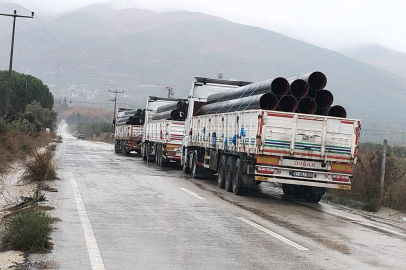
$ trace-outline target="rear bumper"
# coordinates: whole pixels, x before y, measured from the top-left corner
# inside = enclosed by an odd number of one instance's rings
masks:
[[[351,183],[350,178],[353,177],[349,174],[318,171],[305,170],[293,168],[279,167],[257,165],[255,172],[255,181],[261,181],[277,183],[307,186],[330,188],[334,189],[338,189],[351,190]],[[343,179],[338,182],[332,179]],[[261,171],[267,171],[270,173],[261,173]],[[297,176],[302,174],[306,176]]]

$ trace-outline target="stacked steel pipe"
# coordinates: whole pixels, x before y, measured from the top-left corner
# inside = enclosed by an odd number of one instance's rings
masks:
[[[324,89],[327,83],[327,78],[322,72],[316,71],[314,72],[285,79],[281,77],[251,84],[233,89],[225,92],[213,94],[207,97],[207,101],[195,115],[201,115],[257,109],[285,111],[286,112],[295,112],[307,114],[312,114],[332,116],[346,118],[346,111],[343,107],[338,105],[332,106],[333,100],[333,94],[328,90]]]
[[[187,102],[184,100],[180,100],[178,101],[174,101],[168,104],[164,105],[161,106],[157,108],[157,113],[152,116],[152,120],[184,120],[187,110]]]
[[[116,125],[126,125],[124,124],[131,125],[142,125],[144,124],[145,116],[145,110],[137,109],[139,110],[133,110],[125,111],[123,116],[119,117],[117,117],[116,121]]]

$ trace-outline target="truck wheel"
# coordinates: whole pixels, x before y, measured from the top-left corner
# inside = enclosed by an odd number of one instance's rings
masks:
[[[147,160],[146,153],[146,148],[144,143],[141,147],[142,150],[141,153],[143,160],[146,161]]]
[[[227,156],[225,155],[221,155],[219,162],[218,169],[218,177],[217,175],[218,186],[219,188],[224,189],[225,187],[225,172],[227,161]]]
[[[230,156],[227,161],[225,179],[225,189],[229,192],[233,191],[232,190],[232,184],[235,178],[235,167],[236,159],[234,156]]]
[[[307,187],[303,190],[304,198],[307,202],[316,203],[317,203],[320,201],[322,197],[325,193],[325,188]]]
[[[115,151],[115,153],[119,153],[119,150],[117,146],[117,142],[116,140],[114,145]]]
[[[241,177],[241,171],[242,173],[241,166],[241,159],[239,158],[237,158],[235,165],[235,173],[234,180],[232,183],[232,189],[234,194],[239,195],[243,195],[244,191],[243,185]]]
[[[121,144],[121,155],[125,156],[125,144],[123,141]]]
[[[322,196],[322,195],[317,193],[315,194],[308,194],[305,200],[308,202],[314,203],[318,203],[321,200]]]
[[[183,172],[187,174],[190,174],[191,172],[190,167],[189,169],[188,163],[186,160],[185,163],[183,165]]]
[[[159,166],[161,167],[165,167],[166,165],[166,163],[163,156],[163,146],[161,143],[160,147],[159,156]]]
[[[148,145],[146,147],[146,160],[148,164],[151,160],[150,149],[150,145],[148,142]]]
[[[291,196],[293,196],[295,192],[294,187],[293,185],[287,184],[282,184],[282,190],[283,188],[284,195]]]
[[[159,148],[160,150],[159,144],[156,144],[155,147],[155,158],[154,162],[156,166],[159,166]]]
[[[162,167],[161,159],[162,155],[162,145],[160,144],[158,144],[157,155],[156,153],[155,159],[157,160],[156,162],[159,167]]]
[[[192,176],[194,179],[198,179],[198,172],[197,157],[198,159],[197,155],[197,151],[194,151],[193,155],[193,159],[191,171]]]

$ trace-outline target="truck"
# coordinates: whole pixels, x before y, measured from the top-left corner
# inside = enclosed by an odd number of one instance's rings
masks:
[[[234,81],[195,77],[189,94],[188,103],[189,108],[185,121],[185,130],[182,145],[181,164],[185,173],[191,173],[193,178],[208,177],[215,177],[219,188],[223,188],[238,195],[243,195],[248,190],[263,182],[270,182],[280,186],[285,196],[303,199],[309,202],[319,202],[325,192],[326,188],[350,190],[353,167],[357,159],[357,146],[360,129],[360,119],[348,119],[343,116],[326,115],[326,109],[320,114],[296,112],[297,105],[290,111],[282,111],[280,106],[282,98],[286,91],[276,99],[279,107],[268,105],[272,101],[267,100],[267,109],[257,108],[244,110],[240,100],[247,99],[247,89],[259,88],[250,82]],[[215,111],[208,112],[208,96],[221,97],[233,91],[240,93],[228,111],[223,109],[224,105],[216,107]],[[307,85],[312,86],[320,77],[313,79],[309,75],[303,77]],[[240,102],[239,108],[234,110],[236,102]],[[199,111],[206,111],[202,115]]]
[[[114,122],[115,131],[114,134],[114,143],[115,153],[120,153],[123,155],[129,155],[131,151],[135,151],[137,154],[141,154],[141,146],[143,134],[144,111],[140,109],[136,110],[131,110],[119,109],[117,113],[117,117]]]
[[[141,154],[144,160],[148,161],[154,161],[157,166],[163,167],[172,164],[179,164],[181,157],[181,148],[184,131],[184,119],[187,109],[187,105],[186,100],[182,99],[166,98],[163,97],[149,96],[147,102],[145,109],[145,123],[143,127],[143,133],[141,150]]]

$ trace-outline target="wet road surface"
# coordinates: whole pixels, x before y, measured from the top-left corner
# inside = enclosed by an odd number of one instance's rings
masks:
[[[404,223],[359,215],[324,203],[311,204],[283,199],[280,190],[264,183],[246,196],[238,196],[218,188],[215,180],[193,179],[178,168],[158,168],[152,163],[147,163],[137,156],[126,157],[114,153],[113,146],[108,144],[79,140],[63,132],[63,143],[59,145],[56,154],[60,179],[55,184],[59,192],[48,197],[51,204],[56,208],[51,214],[63,220],[57,224],[57,230],[51,235],[54,246],[53,252],[42,256],[43,261],[51,261],[60,269],[302,269],[406,269],[406,231]]]

